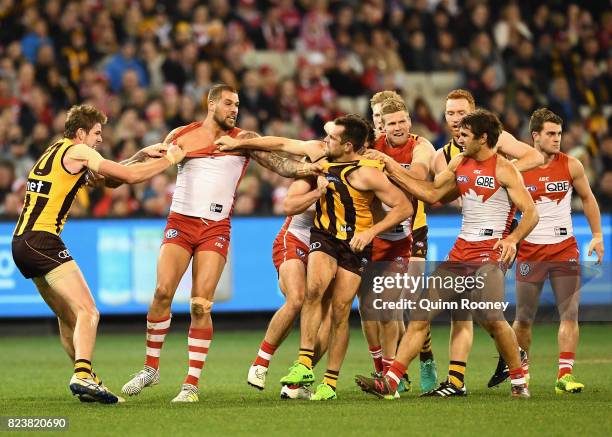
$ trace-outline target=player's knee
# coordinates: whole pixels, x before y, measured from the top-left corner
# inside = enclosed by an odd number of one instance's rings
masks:
[[[501,321],[495,320],[481,320],[479,323],[488,333],[492,335],[494,339],[502,338],[501,337],[507,328],[507,323],[505,320]]]
[[[84,307],[80,309],[77,313],[77,319],[83,321],[91,326],[97,326],[100,316],[99,312],[95,306],[89,307]]]
[[[170,306],[172,301],[173,291],[169,285],[161,283],[157,283],[154,296],[154,304],[165,308]]]
[[[426,331],[428,330],[430,325],[428,321],[424,320],[411,320],[408,327],[411,332],[419,332]]]
[[[513,324],[513,328],[518,331],[530,331],[532,326],[532,320],[516,320]]]
[[[200,297],[196,297],[191,299],[190,304],[190,311],[192,318],[199,319],[203,318],[209,315],[211,311],[213,302],[212,302],[205,298]]]
[[[321,300],[323,294],[321,290],[321,287],[316,284],[311,284],[306,291],[304,299],[306,301],[313,302]]]
[[[298,315],[301,311],[304,301],[304,294],[303,294],[296,296],[291,296],[293,297],[287,299],[286,304],[285,304],[287,309],[293,314]]]
[[[334,302],[332,306],[332,321],[335,325],[339,325],[339,324],[348,322],[348,317],[350,310],[351,306],[351,302]]]
[[[571,308],[560,311],[560,320],[563,322],[568,322],[577,323],[578,319],[578,308]]]

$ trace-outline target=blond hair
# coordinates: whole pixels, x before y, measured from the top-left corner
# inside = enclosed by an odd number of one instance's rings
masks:
[[[398,101],[403,102],[403,98],[396,91],[390,90],[384,90],[373,95],[370,101],[370,106],[372,107],[377,104],[382,103],[389,99],[393,99]]]
[[[392,98],[386,100],[382,103],[380,112],[382,116],[402,111],[407,111],[407,107],[403,101],[399,101]]]

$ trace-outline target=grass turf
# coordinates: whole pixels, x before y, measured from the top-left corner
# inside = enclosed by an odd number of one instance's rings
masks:
[[[553,385],[557,368],[556,326],[546,325],[535,328],[531,360],[531,400],[510,399],[508,382],[496,389],[486,389],[486,383],[497,362],[496,353],[492,342],[482,330],[477,329],[466,378],[469,397],[450,399],[418,399],[418,363],[410,366],[414,390],[396,401],[383,401],[361,392],[352,381],[355,373],[369,373],[372,366],[364,339],[359,330],[353,330],[347,358],[340,374],[337,401],[321,403],[279,400],[279,381],[297,355],[298,337],[294,332],[276,353],[271,364],[266,391],[260,392],[246,385],[246,372],[262,338],[263,332],[217,332],[204,370],[199,403],[176,405],[168,402],[177,394],[187,367],[186,332],[171,330],[161,353],[161,383],[118,405],[82,404],[70,395],[68,387],[71,369],[57,338],[52,336],[0,338],[0,416],[65,416],[69,418],[69,433],[93,435],[198,435],[320,433],[341,435],[410,434],[414,432],[438,435],[466,435],[470,434],[523,435],[609,435],[612,424],[612,325],[582,325],[575,376],[587,386],[583,394],[555,396]],[[94,366],[109,387],[117,393],[133,372],[142,368],[145,335],[102,335],[98,338]],[[433,344],[440,380],[447,372],[448,327],[434,327]],[[325,370],[322,366],[314,371],[319,382]]]

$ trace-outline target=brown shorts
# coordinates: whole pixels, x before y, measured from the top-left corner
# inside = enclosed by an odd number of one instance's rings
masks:
[[[427,238],[428,228],[426,225],[412,231],[412,244],[411,257],[423,258],[426,259],[428,250],[428,242]]]
[[[24,277],[28,279],[44,276],[57,267],[65,263],[73,260],[72,256],[59,236],[45,231],[27,231],[21,235],[13,237],[12,244],[12,253],[14,261],[16,265]]]
[[[371,260],[372,252],[372,244],[365,247],[363,251],[356,253],[349,247],[349,241],[340,240],[332,236],[328,233],[312,227],[311,229],[310,252],[320,251],[325,253],[337,260],[338,266],[356,274],[361,276],[365,268]]]

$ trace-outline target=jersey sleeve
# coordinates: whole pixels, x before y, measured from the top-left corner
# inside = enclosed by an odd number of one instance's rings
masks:
[[[65,156],[72,159],[79,160],[87,161],[87,167],[98,173],[101,162],[105,159],[97,151],[90,147],[84,144],[77,144],[70,147],[67,151]]]

